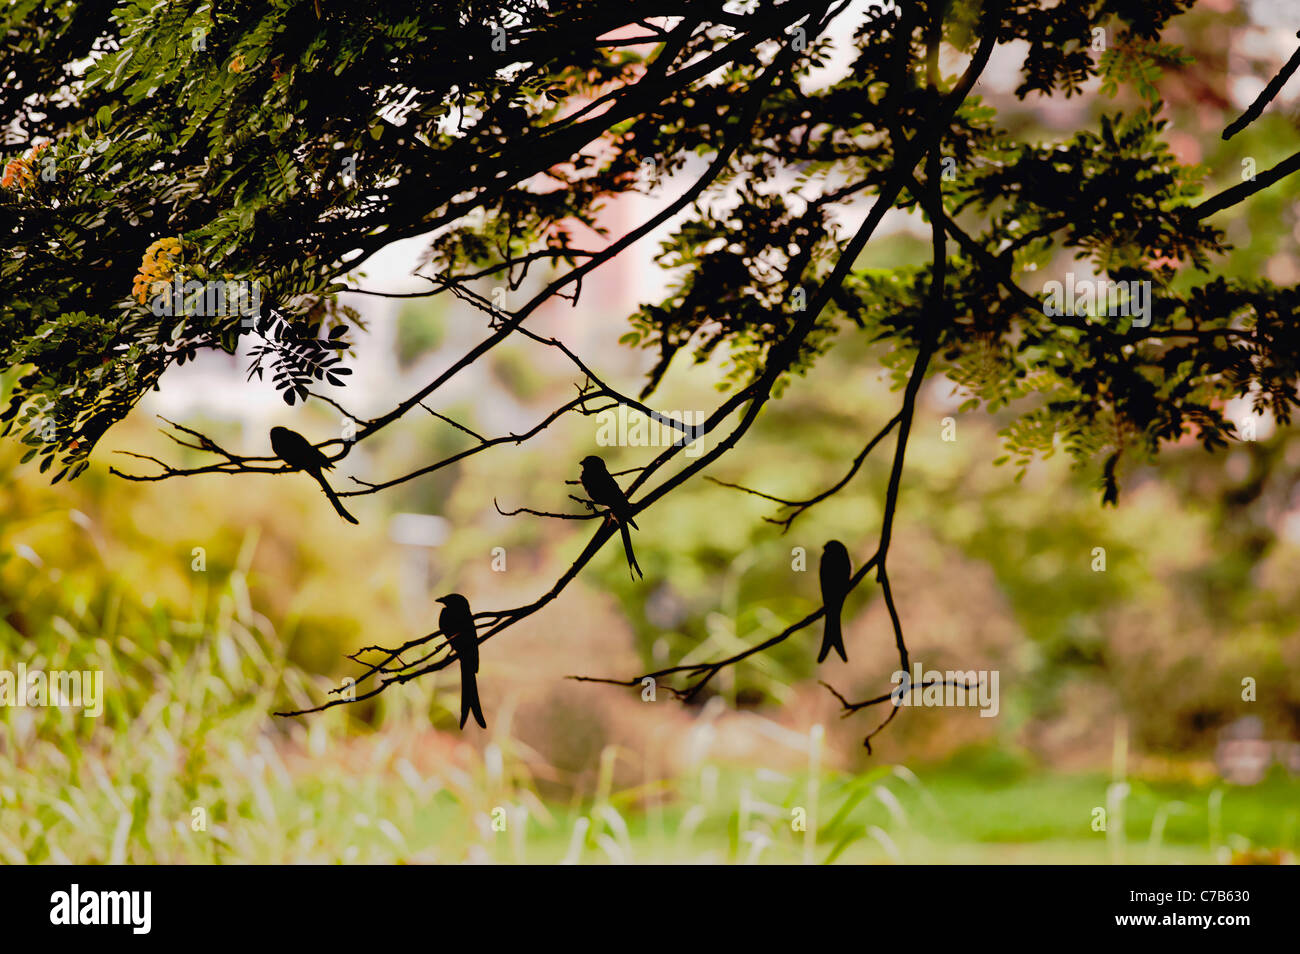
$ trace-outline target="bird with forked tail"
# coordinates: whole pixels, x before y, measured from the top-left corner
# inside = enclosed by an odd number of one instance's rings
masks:
[[[845,545],[837,540],[830,540],[824,546],[819,568],[820,585],[825,611],[825,618],[823,639],[817,659],[818,663],[824,661],[833,647],[843,661],[847,662],[841,626],[841,616],[851,577],[851,562]]]
[[[620,531],[630,572],[636,575],[632,578],[644,577],[634,555],[628,527],[639,529],[631,516],[631,505],[622,489],[608,470],[602,458],[591,454],[581,461],[580,482],[593,502],[606,508],[610,519],[616,522]]]
[[[300,470],[308,474],[319,483],[323,491],[340,516],[352,524],[358,524],[358,520],[346,510],[324,477],[323,471],[333,467],[332,462],[303,436],[287,428],[278,426],[271,429],[270,438],[273,449],[277,456],[295,470]]]
[[[459,727],[463,729],[471,712],[479,726],[486,729],[486,723],[481,707],[477,685],[477,673],[479,665],[479,651],[475,623],[470,605],[464,595],[453,593],[436,600],[444,605],[439,617],[439,629],[444,634],[460,661],[461,679],[461,708]]]

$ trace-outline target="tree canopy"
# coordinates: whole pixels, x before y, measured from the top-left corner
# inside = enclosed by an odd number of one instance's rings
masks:
[[[1005,434],[1009,461],[1021,465],[1060,446],[1097,473],[1104,502],[1117,500],[1124,469],[1189,436],[1213,450],[1237,436],[1224,402],[1239,396],[1288,423],[1300,373],[1295,288],[1216,274],[1231,250],[1215,217],[1300,168],[1300,152],[1217,193],[1206,190],[1207,171],[1177,160],[1161,104],[1161,78],[1187,59],[1163,34],[1194,0],[919,0],[901,3],[542,0],[341,4],[328,0],[21,3],[5,8],[0,68],[5,161],[0,220],[7,246],[0,272],[0,365],[18,374],[3,421],[54,479],[77,476],[102,438],[168,371],[204,350],[246,351],[250,375],[268,373],[288,403],[327,399],[316,386],[345,384],[344,349],[366,346],[358,315],[339,301],[369,257],[398,239],[428,236],[427,294],[453,296],[485,316],[483,340],[409,397],[321,448],[334,460],[401,419],[501,341],[524,336],[565,353],[585,385],[555,416],[622,404],[645,412],[669,366],[725,355],[729,374],[721,401],[692,436],[709,435],[708,452],[688,459],[680,444],[658,453],[627,486],[635,515],[743,444],[762,411],[848,335],[876,342],[902,393],[897,415],[862,423],[863,446],[846,449],[844,480],[794,501],[769,496],[784,526],[852,480],[867,456],[891,438],[893,463],[876,551],[855,561],[854,586],[873,573],[891,611],[903,671],[908,655],[885,568],[917,393],[925,377],[943,374],[968,390],[969,406],[1018,412]],[[621,340],[656,357],[639,394],[619,393],[563,342],[533,333],[527,319],[551,299],[581,295],[584,278],[669,222],[673,230],[657,253],[668,291],[627,316]],[[995,55],[1020,57],[1018,98],[1113,97],[1114,105],[1094,127],[1050,140],[1020,136],[978,95],[981,76]],[[919,211],[930,225],[928,262],[889,270],[859,268],[861,255],[891,209]],[[157,469],[131,479],[284,470],[274,457],[245,457],[180,424],[177,441],[214,454],[216,462],[189,470],[149,458]],[[618,530],[602,522],[574,566],[532,604],[482,615],[487,638],[547,605]],[[383,688],[448,664],[432,634],[406,644],[431,647],[421,663],[396,669],[388,651],[364,673]],[[653,195],[657,211],[624,234],[607,234],[599,210],[633,192]],[[193,281],[256,289],[231,310],[166,293]],[[732,658],[650,674],[687,680],[683,696],[770,641]],[[516,308],[501,308],[487,289],[520,289],[531,271],[545,271],[545,286]],[[371,493],[456,462],[451,458],[350,493]],[[821,608],[773,639],[778,641],[822,618]],[[516,440],[481,438],[473,453]]]

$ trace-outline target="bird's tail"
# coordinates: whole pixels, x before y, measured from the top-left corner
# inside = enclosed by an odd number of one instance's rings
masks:
[[[841,622],[841,615],[842,605],[832,606],[827,605],[826,610],[824,632],[823,638],[817,661],[819,663],[823,662],[829,654],[830,650],[834,648],[844,662],[848,662],[843,640]]]
[[[486,722],[482,711],[478,693],[476,675],[462,665],[461,710],[459,726],[463,729],[471,712],[480,727],[486,729]]]
[[[359,524],[358,520],[346,510],[322,474],[316,473],[313,475],[319,483],[323,491],[339,515],[348,522],[354,524]]]
[[[631,541],[628,523],[619,522],[619,526],[630,571],[635,573],[634,580],[637,576],[643,578],[643,574],[636,560]]]

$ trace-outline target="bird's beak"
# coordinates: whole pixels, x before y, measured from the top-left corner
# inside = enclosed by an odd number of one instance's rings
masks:
[[[438,598],[434,601],[446,605],[448,601],[447,602],[447,598]]]

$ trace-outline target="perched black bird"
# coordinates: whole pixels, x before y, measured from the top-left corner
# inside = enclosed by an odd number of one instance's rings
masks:
[[[842,637],[841,620],[842,607],[849,588],[851,573],[850,557],[844,544],[837,540],[830,540],[824,546],[819,568],[821,592],[825,610],[824,634],[817,661],[823,662],[833,647],[846,663],[847,657]]]
[[[630,537],[629,527],[638,528],[631,516],[631,507],[625,494],[608,470],[603,460],[599,456],[590,455],[582,459],[581,484],[593,502],[607,508],[609,515],[619,526],[630,570],[643,579],[643,574],[635,558]]]
[[[487,728],[479,699],[476,674],[479,666],[479,652],[474,619],[469,603],[463,595],[453,593],[436,600],[444,605],[439,618],[439,629],[447,638],[460,661],[461,675],[461,712],[459,726],[463,729],[471,711],[480,727]]]
[[[320,485],[325,494],[340,516],[352,524],[357,524],[358,520],[347,511],[339,500],[323,475],[323,471],[332,468],[333,464],[315,447],[301,435],[292,430],[279,426],[271,428],[270,437],[272,446],[277,456],[296,470],[301,470],[313,477]]]

